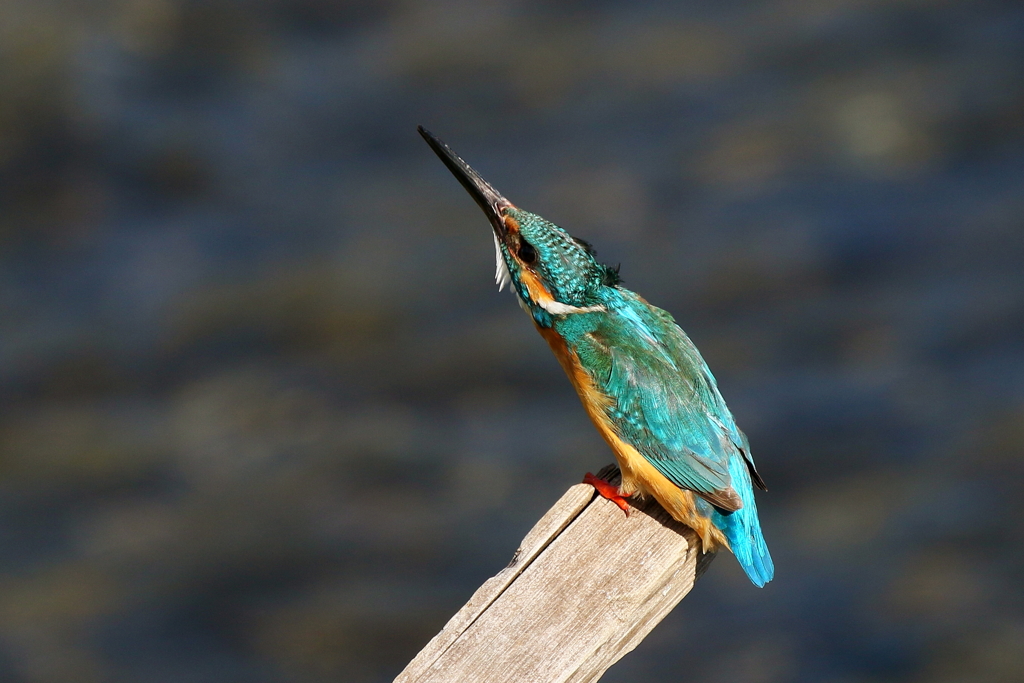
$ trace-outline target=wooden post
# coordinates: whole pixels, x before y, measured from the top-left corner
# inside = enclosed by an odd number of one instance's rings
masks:
[[[693,531],[674,520],[652,499],[640,502],[628,518],[611,502],[596,495],[591,485],[579,484],[570,488],[527,534],[508,567],[482,585],[464,606],[395,679],[395,683],[450,683],[468,681],[479,683],[580,683],[597,681],[612,664],[637,646],[690,590],[714,556],[700,553],[699,540]],[[618,477],[618,469],[611,465],[599,473],[604,478]]]

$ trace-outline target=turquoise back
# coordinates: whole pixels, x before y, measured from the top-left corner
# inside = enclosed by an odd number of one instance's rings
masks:
[[[719,392],[714,377],[694,345],[667,312],[652,306],[634,293],[618,286],[605,288],[597,295],[608,311],[568,316],[554,321],[554,326],[602,391],[613,400],[609,415],[621,439],[635,447],[657,470],[676,485],[705,495],[731,488],[742,501],[742,508],[730,513],[699,498],[699,509],[725,534],[736,557],[752,581],[759,586],[770,580],[775,570],[760,529],[752,485],[753,460],[745,438]]]

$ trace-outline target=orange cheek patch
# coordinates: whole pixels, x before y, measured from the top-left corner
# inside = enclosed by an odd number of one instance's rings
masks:
[[[543,306],[554,301],[553,297],[535,273],[524,267],[520,268],[520,280],[526,289],[531,300],[539,305]]]

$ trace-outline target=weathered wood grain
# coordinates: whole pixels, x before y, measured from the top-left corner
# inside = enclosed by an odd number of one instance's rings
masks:
[[[611,665],[637,645],[688,592],[714,555],[701,555],[695,532],[673,520],[652,500],[640,502],[629,517],[609,501],[597,496],[591,486],[582,484],[571,487],[526,536],[509,566],[483,584],[466,604],[396,678],[396,683],[434,683],[464,681],[483,683],[553,682],[580,683],[598,680]],[[602,471],[603,476],[619,474],[613,466]]]

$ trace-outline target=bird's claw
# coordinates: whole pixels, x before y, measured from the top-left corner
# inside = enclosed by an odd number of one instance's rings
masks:
[[[615,504],[624,511],[625,515],[628,517],[630,513],[630,508],[628,503],[625,498],[619,492],[619,488],[609,482],[598,477],[588,471],[583,479],[583,483],[588,484],[594,487],[599,495]]]

